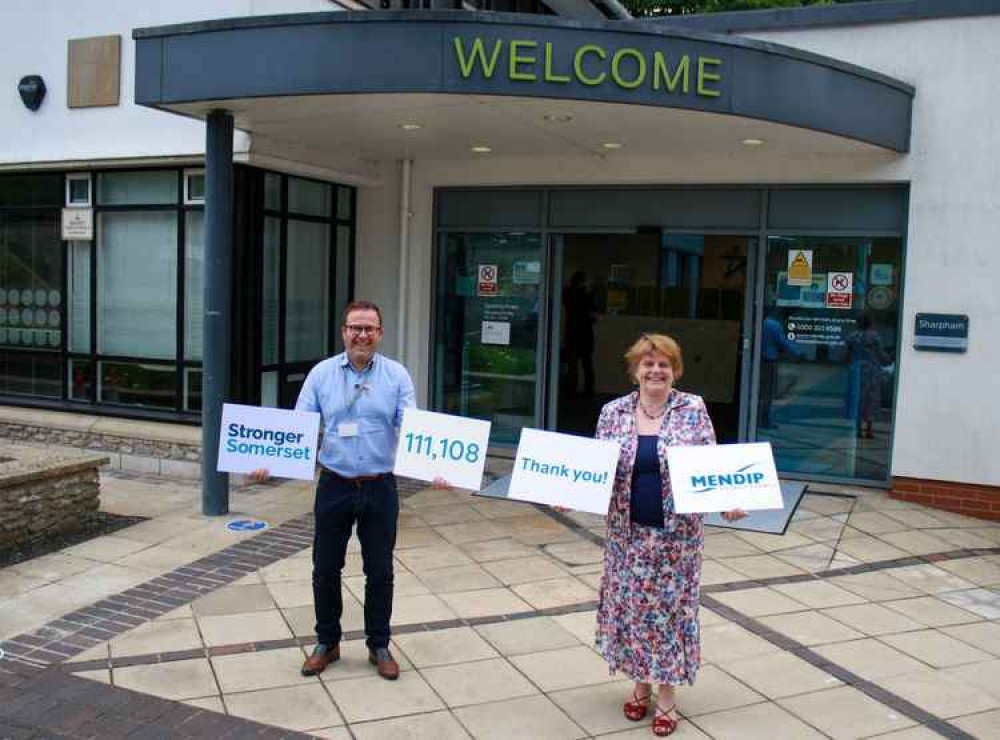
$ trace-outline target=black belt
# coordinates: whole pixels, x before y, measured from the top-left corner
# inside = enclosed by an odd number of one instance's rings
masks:
[[[360,487],[362,483],[370,482],[387,479],[393,473],[381,473],[377,474],[352,477],[343,476],[325,467],[321,466],[321,474],[330,476],[339,481],[351,484]]]

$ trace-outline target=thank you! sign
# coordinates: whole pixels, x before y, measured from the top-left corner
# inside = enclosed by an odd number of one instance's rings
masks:
[[[221,472],[247,473],[259,469],[267,469],[272,476],[308,480],[314,479],[320,415],[314,412],[296,411],[224,403],[217,470]]]
[[[486,458],[491,424],[486,421],[409,408],[405,410],[398,443],[394,473],[420,480],[431,481],[439,476],[452,485],[478,491],[481,487]]]
[[[620,452],[620,445],[616,442],[525,428],[522,431],[509,488],[510,498],[601,514],[607,513],[611,493]]]
[[[738,508],[746,510],[783,509],[783,501],[770,443],[752,443],[727,445],[674,447],[668,448],[667,456],[676,513],[699,513],[722,512]]]

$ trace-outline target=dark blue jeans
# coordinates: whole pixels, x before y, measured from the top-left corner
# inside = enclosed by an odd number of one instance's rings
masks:
[[[338,644],[342,636],[341,621],[343,609],[341,578],[348,543],[355,523],[360,543],[365,577],[364,623],[368,646],[372,648],[387,647],[389,643],[393,592],[393,552],[396,540],[399,503],[395,479],[391,474],[375,480],[352,483],[323,472],[318,483],[314,508],[315,526],[313,557],[313,585],[317,635],[319,643]]]

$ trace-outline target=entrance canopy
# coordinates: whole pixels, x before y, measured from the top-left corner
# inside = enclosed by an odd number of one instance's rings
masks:
[[[263,137],[373,158],[449,158],[474,156],[469,147],[484,143],[499,154],[520,155],[606,153],[606,144],[628,146],[630,152],[724,151],[748,138],[765,140],[781,149],[826,153],[909,150],[913,87],[881,74],[829,58],[774,44],[639,23],[582,23],[560,19],[460,12],[336,12],[225,20],[136,30],[136,103],[205,120],[212,109],[231,111],[237,127]]]

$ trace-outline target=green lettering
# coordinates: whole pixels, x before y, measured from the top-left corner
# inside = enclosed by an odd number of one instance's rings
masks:
[[[546,42],[545,47],[545,72],[544,79],[548,82],[554,82],[567,83],[571,81],[569,76],[555,74],[552,69],[552,46],[551,42]]]
[[[481,66],[483,75],[486,79],[490,79],[494,73],[502,44],[499,39],[494,42],[492,55],[487,61],[484,45],[482,39],[477,37],[473,42],[471,53],[467,55],[465,49],[463,40],[459,37],[454,37],[454,45],[461,72],[463,78],[469,78],[477,63]]]
[[[654,54],[654,63],[653,86],[654,90],[661,90],[661,84],[665,83],[667,92],[674,93],[680,80],[683,79],[682,91],[686,94],[689,90],[689,80],[690,60],[688,55],[683,55],[672,76],[666,60],[661,52],[657,51]]]
[[[603,71],[595,77],[589,77],[585,72],[583,68],[583,59],[586,54],[594,54],[602,60],[607,59],[607,52],[602,48],[592,44],[588,44],[577,49],[574,58],[574,70],[576,78],[582,83],[589,86],[594,86],[602,84],[607,77],[607,73]]]
[[[705,67],[708,65],[719,66],[722,64],[722,60],[714,58],[702,57],[698,57],[698,95],[708,97],[719,97],[722,93],[718,90],[712,89],[705,87],[705,82],[715,82],[721,80],[721,75],[713,72],[706,71]]]
[[[533,41],[511,41],[509,55],[509,77],[511,80],[526,81],[537,81],[537,75],[529,72],[522,72],[518,71],[518,66],[528,64],[532,65],[537,62],[537,58],[533,55],[523,55],[519,53],[519,49],[523,47],[529,49],[533,49],[537,48],[537,42]]]
[[[646,73],[646,62],[644,56],[637,50],[633,48],[622,48],[617,51],[612,58],[611,69],[611,74],[613,79],[618,86],[627,89],[634,89],[640,86],[645,79]],[[637,73],[634,79],[627,80],[621,76],[620,69],[620,62],[627,57],[635,59],[637,67]]]

